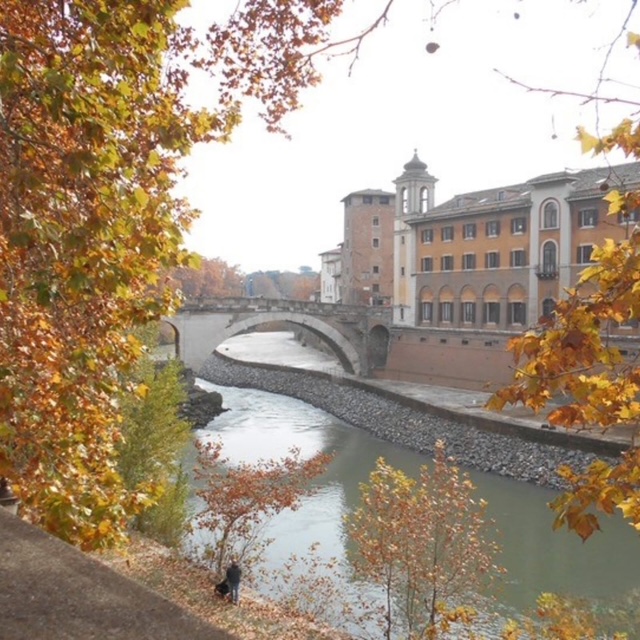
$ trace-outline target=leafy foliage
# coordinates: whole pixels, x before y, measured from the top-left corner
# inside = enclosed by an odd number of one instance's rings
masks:
[[[421,467],[419,480],[413,479],[379,459],[368,483],[361,485],[361,506],[347,518],[347,529],[358,550],[354,559],[355,573],[381,585],[386,595],[386,606],[381,624],[385,638],[390,639],[398,628],[405,627],[407,638],[431,638],[444,637],[451,632],[457,638],[461,632],[460,627],[471,626],[475,617],[475,611],[459,603],[473,597],[471,591],[481,584],[489,585],[502,570],[493,563],[499,548],[490,537],[491,524],[485,517],[486,502],[473,499],[474,487],[468,477],[446,461],[444,442],[437,441],[433,472],[425,465]]]
[[[623,633],[616,633],[603,635],[600,630],[599,620],[595,612],[591,611],[586,603],[570,598],[565,598],[549,593],[543,593],[537,600],[536,620],[528,620],[521,624],[510,620],[505,627],[501,635],[502,640],[595,640],[605,638],[612,640],[625,640],[628,636]]]
[[[117,467],[127,491],[147,491],[151,498],[149,503],[135,519],[134,524],[139,530],[169,546],[176,546],[181,540],[187,527],[189,484],[188,478],[178,464],[187,443],[191,441],[191,425],[179,416],[180,407],[187,397],[182,380],[182,364],[175,359],[156,364],[146,353],[139,360],[130,376],[140,393],[122,393],[118,402],[122,414],[121,431],[122,438],[117,445]],[[157,327],[154,323],[136,332],[149,350],[157,343]]]
[[[327,454],[319,453],[306,460],[302,459],[299,449],[292,449],[290,455],[280,460],[262,460],[254,464],[242,463],[235,467],[229,466],[229,461],[221,457],[222,445],[218,443],[199,443],[198,466],[195,471],[196,478],[206,483],[204,488],[197,491],[197,495],[205,501],[205,508],[195,517],[200,526],[208,530],[213,536],[212,560],[216,575],[221,576],[231,557],[239,558],[245,567],[252,564],[261,550],[260,531],[266,519],[288,508],[294,510],[298,508],[300,497],[311,491],[307,483],[324,472],[331,459]]]
[[[594,263],[582,271],[578,282],[557,305],[552,318],[542,319],[537,327],[510,341],[509,348],[513,353],[516,366],[514,383],[494,394],[487,406],[499,410],[507,403],[522,403],[539,412],[553,397],[566,397],[569,402],[551,411],[548,416],[549,423],[574,429],[603,428],[626,425],[631,433],[631,449],[615,464],[596,463],[581,474],[567,468],[560,469],[560,474],[570,483],[571,491],[550,503],[556,514],[555,527],[565,525],[585,540],[600,528],[594,509],[609,515],[617,509],[640,531],[639,451],[635,446],[635,431],[640,420],[640,369],[636,360],[625,357],[611,339],[611,328],[627,322],[637,322],[640,318],[640,233],[636,224],[621,242],[607,237],[600,246],[594,246],[591,257]],[[578,137],[584,153],[604,154],[617,149],[636,159],[640,159],[640,123],[628,117],[604,137],[594,136],[579,126]],[[602,186],[609,216],[629,221],[632,214],[640,209],[640,191],[637,184],[626,184],[614,172]],[[628,33],[628,46],[638,49],[639,35]]]
[[[231,267],[224,261],[218,258],[214,259],[201,258],[199,268],[185,267],[174,269],[170,272],[170,278],[172,285],[179,289],[185,298],[212,297],[239,296],[243,295],[243,275],[239,270],[238,266]]]
[[[298,0],[271,8],[262,0],[248,0],[225,22],[211,26],[206,43],[175,19],[187,0],[104,1],[100,0],[47,0],[40,2],[4,1],[0,13],[0,297],[0,476],[8,477],[21,498],[23,515],[61,538],[87,549],[108,546],[124,541],[127,522],[150,498],[145,492],[126,490],[116,468],[115,448],[120,439],[119,412],[114,399],[127,383],[123,375],[140,354],[140,344],[130,333],[132,328],[172,312],[178,302],[168,287],[157,287],[161,271],[195,264],[181,245],[182,236],[196,214],[186,202],[173,196],[173,188],[182,174],[179,162],[197,142],[226,141],[240,119],[241,100],[252,96],[263,102],[269,127],[276,128],[284,113],[298,105],[297,93],[318,80],[299,50],[326,37],[327,24],[340,11],[341,3]],[[222,79],[223,98],[215,110],[193,109],[184,100],[190,71],[197,67]]]

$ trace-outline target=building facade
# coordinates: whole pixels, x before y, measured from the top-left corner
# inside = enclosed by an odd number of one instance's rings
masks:
[[[393,295],[395,194],[381,190],[367,189],[351,193],[342,200],[344,207],[344,232],[341,253],[340,285],[341,295],[339,301],[346,304],[390,305]]]
[[[633,212],[627,219],[619,220],[607,216],[607,203],[602,199],[611,186],[640,187],[640,163],[538,176],[526,182],[457,195],[448,201],[434,207],[436,181],[416,153],[396,181],[396,210],[394,224],[394,268],[393,323],[389,355],[384,371],[375,372],[381,377],[478,389],[488,383],[498,386],[509,382],[513,375],[511,355],[506,351],[507,340],[537,323],[541,316],[549,316],[567,288],[574,286],[581,271],[591,262],[592,245],[605,239],[622,240],[638,222],[638,212]],[[631,321],[608,329],[633,354],[639,350],[637,324]]]
[[[338,247],[324,252],[320,254],[321,263],[320,280],[320,292],[319,301],[323,303],[336,303],[342,300],[341,287],[341,264],[342,248]]]

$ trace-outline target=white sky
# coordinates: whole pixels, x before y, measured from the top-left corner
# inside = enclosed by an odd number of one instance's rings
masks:
[[[392,181],[401,174],[415,147],[431,174],[437,177],[436,204],[458,193],[516,183],[550,171],[604,165],[604,159],[582,155],[574,134],[579,123],[595,131],[596,107],[576,98],[532,93],[503,79],[494,68],[530,86],[592,93],[610,42],[617,36],[631,5],[631,0],[460,0],[443,11],[433,32],[429,32],[429,0],[396,0],[389,23],[367,39],[350,78],[347,59],[336,58],[325,66],[323,84],[304,92],[302,110],[290,115],[284,123],[293,140],[267,133],[260,118],[248,112],[230,144],[199,145],[186,163],[190,174],[180,189],[202,213],[187,240],[187,247],[207,257],[219,257],[246,272],[258,270],[297,271],[302,264],[320,270],[319,253],[334,248],[342,239],[342,197],[366,187],[395,191]],[[619,84],[636,82],[639,67],[636,52],[626,48],[626,35],[619,40],[606,72],[601,95],[633,96],[639,91]],[[387,0],[353,0],[335,27],[336,37],[355,33],[385,6]],[[194,24],[206,24],[227,0],[194,0],[184,19]],[[600,105],[599,122],[603,134],[634,110],[629,106]],[[209,86],[193,84],[199,102],[212,92]],[[628,24],[631,31],[640,31],[640,8]],[[424,46],[432,39],[441,45],[436,54],[427,54]],[[627,161],[622,155],[611,156],[612,163]]]

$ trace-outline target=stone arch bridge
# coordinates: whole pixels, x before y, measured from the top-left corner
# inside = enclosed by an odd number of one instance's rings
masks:
[[[177,354],[186,366],[198,373],[206,360],[218,346],[231,337],[270,322],[287,322],[307,329],[316,335],[331,348],[347,372],[367,378],[374,368],[385,366],[388,349],[391,309],[386,307],[346,305],[288,300],[236,297],[232,298],[205,298],[186,301],[175,316],[162,318],[175,329]]]

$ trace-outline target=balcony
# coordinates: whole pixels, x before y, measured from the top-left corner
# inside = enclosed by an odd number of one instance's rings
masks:
[[[542,265],[536,265],[535,270],[536,276],[541,280],[552,280],[558,278],[558,268],[556,264],[544,264]]]

